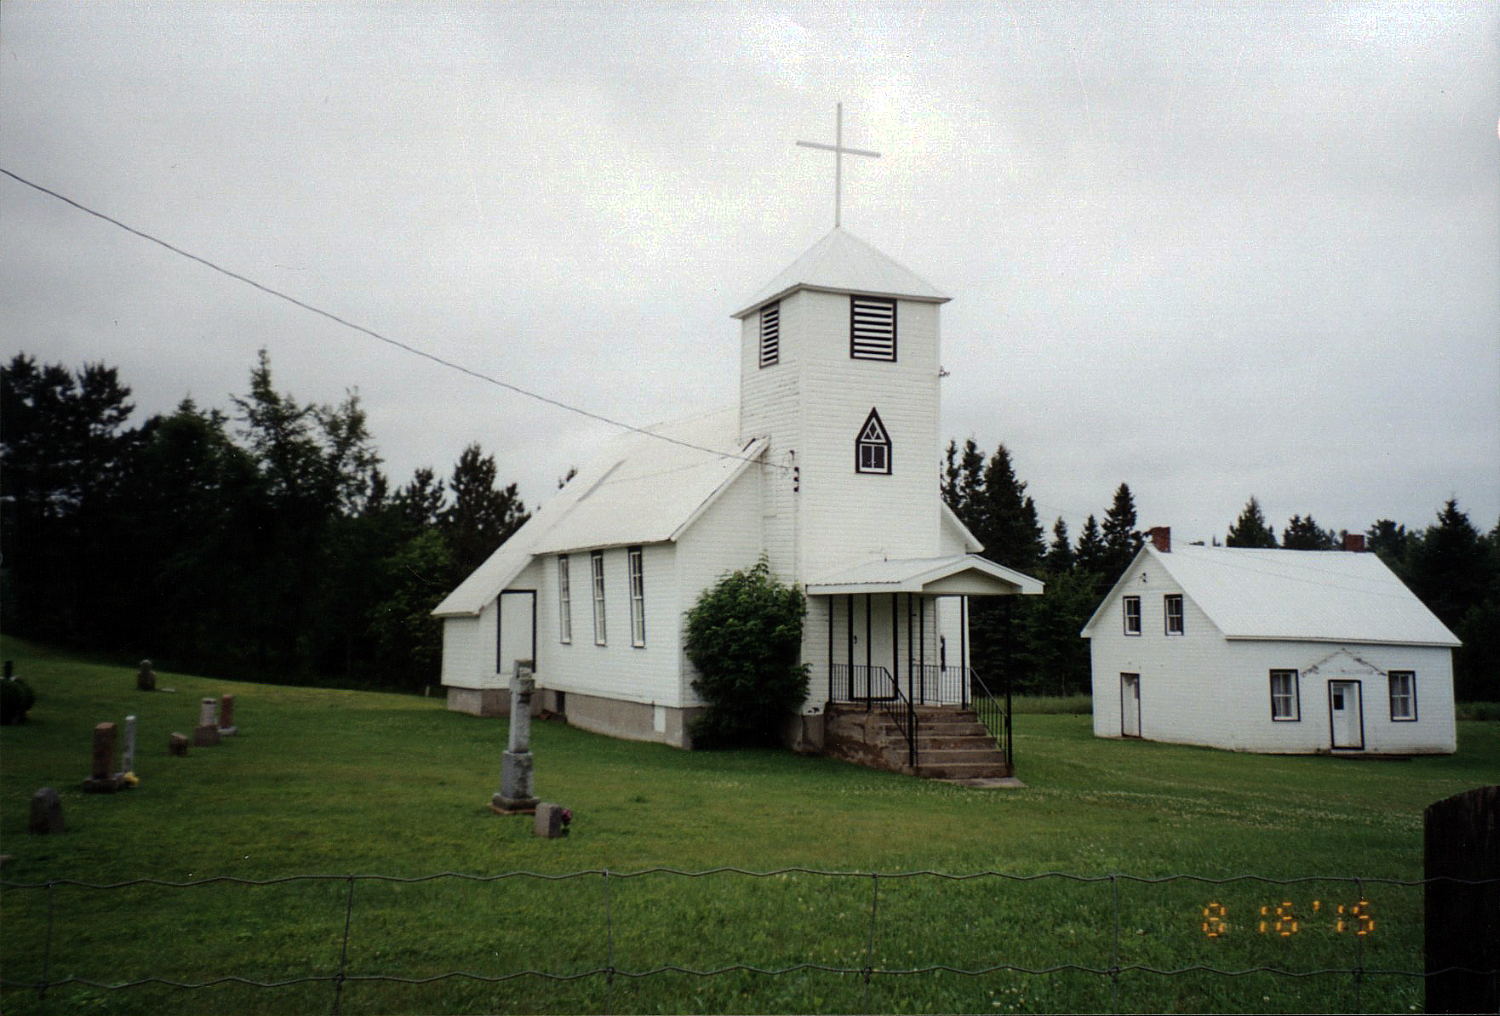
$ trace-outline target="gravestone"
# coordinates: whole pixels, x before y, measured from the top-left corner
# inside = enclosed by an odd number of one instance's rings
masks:
[[[91,757],[91,776],[83,782],[83,788],[86,792],[97,793],[112,793],[120,788],[120,782],[113,765],[116,737],[116,724],[106,722],[98,724],[94,727]]]
[[[54,788],[44,787],[36,791],[31,800],[29,828],[29,833],[38,835],[59,834],[65,832],[60,796]]]
[[[124,737],[121,766],[121,775],[128,774],[134,774],[135,762],[136,736],[137,717],[129,714],[125,719]]]
[[[176,756],[186,756],[188,753],[189,739],[186,735],[174,732],[170,735],[169,742],[169,755]]]
[[[217,703],[215,699],[206,697],[201,700],[199,721],[194,733],[194,745],[200,747],[215,746],[220,744],[220,735],[217,716]]]
[[[552,803],[539,803],[536,808],[534,824],[534,835],[543,838],[557,838],[567,835],[572,817],[571,811],[558,804]]]
[[[220,735],[225,736],[231,736],[238,733],[234,721],[235,694],[230,693],[221,695],[220,700],[219,714],[217,722]]]
[[[517,660],[511,686],[511,705],[508,749],[503,753],[500,791],[491,797],[491,809],[503,814],[527,814],[535,812],[538,801],[532,794],[533,759],[529,749],[530,703],[534,688],[531,660]]]
[[[140,663],[136,681],[137,689],[143,691],[156,691],[156,676],[152,667],[152,661],[144,658]]]

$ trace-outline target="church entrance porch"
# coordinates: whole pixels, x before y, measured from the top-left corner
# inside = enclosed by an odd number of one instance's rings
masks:
[[[972,555],[955,555],[948,558],[872,562],[807,586],[815,621],[824,625],[825,650],[820,669],[825,706],[824,753],[870,766],[941,779],[1005,778],[1013,773],[1009,687],[993,687],[970,666],[968,638],[969,597],[1041,592],[1040,582]]]

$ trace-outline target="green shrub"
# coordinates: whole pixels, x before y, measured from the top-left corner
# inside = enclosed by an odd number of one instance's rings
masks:
[[[0,680],[0,724],[9,725],[24,722],[27,712],[35,702],[35,694],[27,682],[18,678],[7,680]]]
[[[685,651],[699,674],[692,684],[708,708],[690,727],[694,747],[711,748],[779,744],[783,722],[800,707],[808,692],[808,667],[799,661],[806,605],[802,593],[775,580],[764,557],[751,569],[730,573],[702,593],[687,615]]]

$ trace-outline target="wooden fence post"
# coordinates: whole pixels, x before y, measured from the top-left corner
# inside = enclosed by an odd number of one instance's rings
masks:
[[[1500,1013],[1500,786],[1487,786],[1464,792],[1428,806],[1424,816],[1425,877],[1431,879],[1492,880],[1482,886],[1443,881],[1425,885],[1424,912],[1427,1013]],[[1436,973],[1454,966],[1487,973],[1454,972]]]

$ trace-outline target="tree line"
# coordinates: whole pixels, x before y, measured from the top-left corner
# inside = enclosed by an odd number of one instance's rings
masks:
[[[232,397],[229,413],[185,399],[171,412],[136,421],[130,391],[113,367],[45,365],[22,353],[0,368],[0,608],[10,633],[184,667],[284,683],[336,682],[353,686],[417,689],[438,679],[442,637],[430,609],[529,517],[514,484],[499,485],[495,460],[475,444],[464,449],[446,479],[423,467],[394,490],[372,441],[356,391],[334,406],[300,402],[275,387],[265,351],[251,368],[247,393]]]
[[[943,498],[985,547],[984,556],[1047,582],[1045,596],[977,599],[971,603],[971,662],[985,677],[1010,678],[1014,691],[1036,694],[1082,694],[1090,689],[1089,650],[1079,631],[1143,544],[1132,491],[1122,481],[1100,520],[1091,513],[1074,541],[1063,518],[1055,519],[1049,537],[1003,443],[987,458],[971,438],[961,446],[951,440],[946,450],[941,479]],[[1462,701],[1500,700],[1500,522],[1486,534],[1477,529],[1452,498],[1440,508],[1433,523],[1418,530],[1382,517],[1363,531],[1368,550],[1377,554],[1464,644],[1454,655],[1455,692]],[[1253,495],[1223,539],[1223,546],[1304,550],[1342,549],[1348,531],[1322,528],[1310,514],[1290,517],[1279,538]]]

